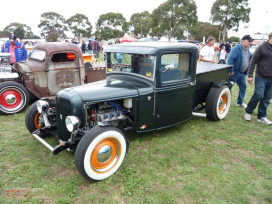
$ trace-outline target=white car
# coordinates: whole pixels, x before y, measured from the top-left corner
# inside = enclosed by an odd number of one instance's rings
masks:
[[[252,46],[248,48],[250,49],[249,50],[251,54],[255,54],[254,53],[258,46]]]

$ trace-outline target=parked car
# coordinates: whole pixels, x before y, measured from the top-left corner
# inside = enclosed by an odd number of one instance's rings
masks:
[[[77,169],[82,176],[91,181],[99,181],[107,178],[116,172],[121,165],[129,148],[128,133],[133,132],[140,133],[164,129],[188,121],[193,115],[207,118],[214,121],[223,120],[228,114],[231,102],[231,95],[230,88],[233,84],[228,82],[230,65],[198,63],[198,50],[196,45],[191,43],[160,43],[148,42],[136,43],[107,46],[104,51],[106,55],[107,78],[101,81],[70,88],[58,92],[55,102],[49,98],[43,98],[30,106],[25,117],[26,128],[35,138],[49,149],[55,155],[64,150],[75,152],[75,161]],[[55,136],[59,142],[58,146],[53,147],[44,140],[45,136]],[[115,58],[116,53],[122,53],[122,61],[118,64]]]
[[[105,68],[99,69],[99,70],[93,66],[99,67],[101,65],[94,65],[92,64],[95,60],[92,55],[88,54],[83,55],[80,48],[72,43],[58,42],[49,42],[47,43],[41,43],[36,45],[31,52],[27,60],[16,63],[11,67],[8,62],[1,64],[0,81],[0,113],[7,115],[21,112],[28,106],[30,98],[37,99],[44,97],[48,97],[54,99],[56,95],[60,90],[104,79],[106,76],[106,72]],[[0,53],[0,58],[5,58],[6,62],[9,58],[8,53]]]
[[[251,54],[255,54],[254,53],[256,50],[258,46],[253,46],[249,47],[249,50]]]

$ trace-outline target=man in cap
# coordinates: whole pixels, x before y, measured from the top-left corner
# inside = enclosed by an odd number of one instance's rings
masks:
[[[250,35],[245,35],[242,39],[241,43],[236,45],[234,48],[232,48],[228,58],[228,64],[233,66],[229,71],[229,80],[237,84],[239,88],[239,92],[236,105],[237,106],[244,108],[248,107],[247,106],[244,102],[244,98],[246,91],[246,77],[249,64],[251,58],[251,54],[249,51],[248,46],[249,48],[252,44],[253,39],[252,39]]]
[[[1,52],[4,53],[10,53],[11,55],[10,60],[10,64],[12,65],[17,62],[26,60],[27,58],[27,49],[26,51],[25,46],[17,41],[16,40],[16,36],[14,34],[10,34],[9,39],[9,41],[3,44],[1,48]]]
[[[255,65],[258,65],[255,74],[255,84],[254,93],[251,98],[245,111],[246,112],[244,118],[249,121],[251,120],[251,115],[258,104],[258,110],[257,121],[271,126],[272,122],[267,119],[267,109],[270,103],[272,96],[272,31],[268,36],[269,40],[260,44],[254,53],[249,65],[248,76],[248,83],[251,84],[253,83],[253,73],[255,69]]]

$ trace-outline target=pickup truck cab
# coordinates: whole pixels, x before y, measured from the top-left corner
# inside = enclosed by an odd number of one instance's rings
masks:
[[[29,108],[25,118],[26,126],[30,133],[50,150],[54,155],[65,149],[75,153],[75,163],[80,174],[88,180],[97,181],[107,178],[117,171],[123,161],[129,146],[128,135],[130,131],[139,133],[164,129],[187,121],[194,115],[204,116],[213,121],[217,121],[225,118],[229,110],[231,101],[230,84],[228,80],[229,65],[224,65],[205,63],[197,63],[198,57],[198,50],[196,45],[188,43],[180,43],[139,42],[126,44],[107,46],[104,51],[106,55],[107,78],[101,81],[65,89],[57,93],[55,102],[46,97],[38,101]],[[53,134],[58,140],[60,145],[53,147],[42,138]],[[198,113],[198,112],[205,109],[206,113]]]
[[[27,60],[16,63],[11,67],[7,61],[10,57],[10,53],[0,53],[0,58],[5,59],[5,63],[1,63],[0,70],[1,68],[0,77],[0,114],[4,114],[7,115],[21,112],[29,105],[29,101],[31,98],[35,99],[39,99],[43,97],[49,97],[54,99],[57,93],[62,89],[80,85],[104,79],[106,76],[106,68],[98,70],[94,64],[95,59],[92,58],[92,55],[87,54],[83,54],[80,48],[72,43],[60,42],[47,42],[38,44],[31,51]]]

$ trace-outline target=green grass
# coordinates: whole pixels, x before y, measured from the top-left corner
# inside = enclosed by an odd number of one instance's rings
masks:
[[[25,112],[9,116],[0,115],[0,155],[0,203],[54,203],[61,204],[76,203],[81,204],[92,203],[125,204],[146,203],[150,204],[181,203],[200,203],[219,204],[230,203],[261,204],[272,203],[272,147],[271,126],[257,123],[254,112],[252,122],[243,120],[244,110],[235,106],[237,94],[237,85],[233,89],[233,96],[231,108],[228,116],[223,121],[217,122],[208,121],[204,118],[195,118],[185,123],[165,130],[143,134],[131,135],[130,149],[120,169],[108,179],[95,183],[90,183],[78,174],[74,162],[74,154],[64,151],[55,156],[27,132],[24,123]],[[247,103],[253,91],[253,86],[248,86],[247,95],[245,101]],[[269,106],[268,113],[268,118],[272,119],[272,110]],[[58,144],[55,138],[49,138],[50,143]]]

